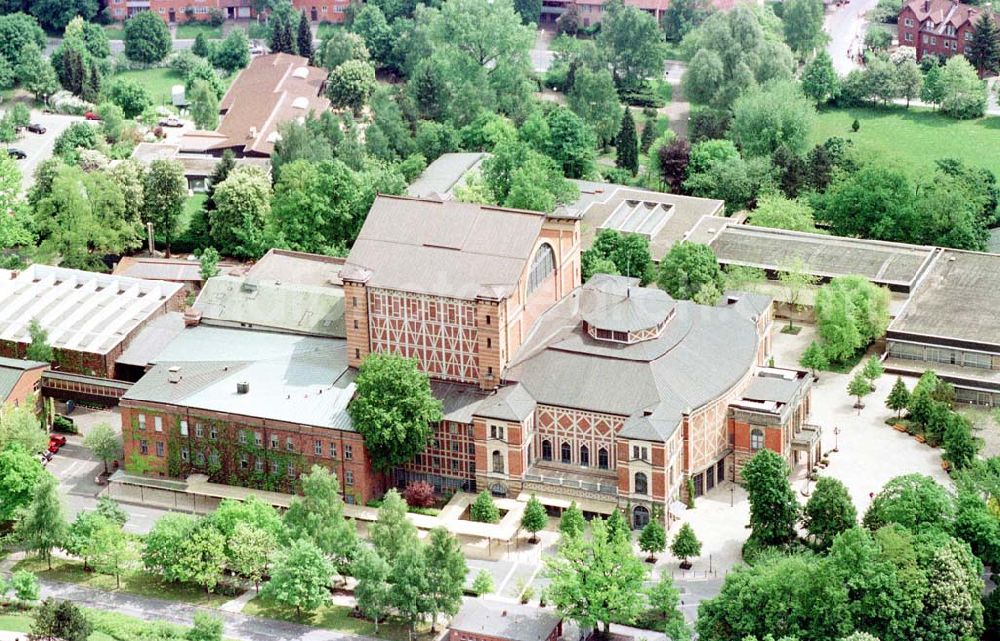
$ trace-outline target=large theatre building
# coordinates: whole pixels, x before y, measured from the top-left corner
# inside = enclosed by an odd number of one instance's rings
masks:
[[[216,414],[271,413],[281,431],[276,447],[301,454],[311,463],[339,465],[344,457],[327,457],[328,442],[353,444],[352,485],[344,490],[352,501],[364,502],[390,486],[426,479],[440,491],[488,489],[496,494],[515,497],[532,492],[553,508],[575,499],[589,511],[603,513],[626,506],[636,527],[692,489],[698,495],[733,477],[755,451],[767,447],[794,461],[812,462],[819,449],[819,430],[806,424],[812,379],[803,371],[767,368],[773,315],[771,299],[757,294],[728,293],[716,307],[674,300],[660,290],[640,287],[635,279],[600,275],[580,284],[580,220],[565,210],[552,215],[449,201],[379,196],[338,276],[343,295],[345,338],[313,337],[309,352],[293,352],[301,362],[291,399],[311,385],[325,386],[322,402],[311,395],[312,412],[299,417],[301,437],[296,436],[292,410],[276,414],[279,400],[253,399],[257,384],[235,401],[229,387],[256,371],[246,359],[239,377],[224,370],[205,394],[196,380],[183,390],[171,386],[169,370],[159,372],[153,395],[125,399],[131,420],[164,389],[175,405],[183,398],[209,403]],[[430,378],[433,392],[443,401],[445,415],[427,449],[408,464],[381,478],[356,467],[366,456],[345,410],[354,369],[373,351],[413,357]],[[243,417],[249,439],[262,432],[258,448],[266,461],[268,418]],[[237,483],[241,467],[267,473],[271,468],[253,460],[215,461]],[[260,388],[271,390],[281,382],[264,369]],[[321,365],[312,354],[327,353],[345,360]],[[274,472],[290,480],[303,464]],[[215,367],[233,356],[220,353]],[[182,342],[166,355],[184,352]],[[321,416],[324,407],[337,415]]]

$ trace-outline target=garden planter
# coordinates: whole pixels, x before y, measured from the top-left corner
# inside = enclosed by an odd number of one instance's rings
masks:
[[[683,570],[689,570],[693,567],[692,563],[688,562],[689,561],[685,561],[680,563],[680,568]]]
[[[900,432],[905,432],[907,431],[907,427],[903,424],[895,424],[892,428]]]
[[[921,443],[926,443],[926,439],[922,434],[918,434],[914,436],[916,440]]]

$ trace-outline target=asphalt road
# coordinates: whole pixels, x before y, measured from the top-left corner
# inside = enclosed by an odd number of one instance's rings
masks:
[[[847,5],[835,8],[826,18],[824,28],[830,37],[827,49],[832,59],[834,68],[839,75],[843,76],[853,69],[860,67],[853,57],[863,43],[868,24],[863,15],[877,5],[877,0],[851,0]]]

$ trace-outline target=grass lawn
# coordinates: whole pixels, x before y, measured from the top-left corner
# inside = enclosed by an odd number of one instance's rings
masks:
[[[109,25],[104,27],[105,33],[109,40],[124,40],[124,26],[116,24],[114,25]]]
[[[115,75],[115,77],[123,77],[135,81],[144,87],[150,95],[154,103],[158,105],[171,105],[171,91],[173,86],[179,84],[184,85],[184,78],[174,70],[164,67],[130,71],[123,71]]]
[[[666,58],[668,60],[676,60],[687,61],[687,57],[683,53],[679,43],[665,42]]]
[[[195,39],[199,33],[203,33],[206,38],[213,39],[221,39],[223,36],[222,27],[198,23],[177,25],[176,34],[177,39]]]
[[[130,577],[122,577],[121,588],[116,588],[115,577],[84,571],[82,562],[59,559],[53,559],[53,569],[49,571],[43,559],[29,558],[17,563],[14,570],[27,570],[36,574],[41,578],[82,585],[101,590],[124,593],[209,607],[218,607],[232,598],[227,596],[215,593],[207,593],[202,589],[194,585],[165,583],[158,577],[145,573],[140,573]]]
[[[196,193],[186,199],[181,221],[178,228],[183,232],[187,229],[193,216],[202,208],[204,203],[207,198],[207,194],[203,193]]]
[[[406,624],[396,619],[381,622],[376,636],[374,624],[367,620],[350,616],[351,608],[346,606],[326,605],[315,611],[297,615],[294,608],[263,600],[257,597],[248,602],[242,611],[244,614],[299,623],[316,627],[359,635],[374,636],[391,641],[407,641],[408,637]],[[417,627],[416,639],[428,641],[436,636],[429,633],[429,625],[424,624]]]
[[[950,157],[959,159],[970,165],[986,168],[1000,176],[1000,117],[990,117],[969,121],[955,120],[927,109],[891,107],[885,109],[867,108],[837,109],[824,109],[819,112],[811,132],[810,144],[818,144],[835,135],[854,141],[854,145],[864,151],[876,152],[892,160],[914,177],[923,176],[933,170],[935,160]],[[858,133],[851,132],[851,125],[855,118],[860,122]]]
[[[27,614],[5,614],[0,616],[0,631],[24,633],[29,632],[33,621],[32,617]],[[88,641],[115,641],[114,637],[112,637],[102,632],[95,631],[88,637]]]
[[[322,22],[317,26],[317,38],[321,39],[336,30],[342,28],[341,24]]]

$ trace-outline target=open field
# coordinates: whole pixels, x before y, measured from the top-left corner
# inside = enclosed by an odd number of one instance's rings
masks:
[[[48,570],[45,562],[37,558],[29,558],[17,563],[13,570],[25,570],[33,572],[40,578],[81,585],[103,590],[180,602],[207,607],[218,607],[231,598],[217,593],[208,593],[194,585],[167,583],[156,576],[143,572],[121,578],[121,588],[117,588],[114,577],[84,570],[81,562],[55,558],[52,562],[53,570]]]
[[[222,27],[198,23],[192,23],[178,25],[176,31],[176,39],[195,39],[199,33],[203,33],[206,38],[213,39],[221,39],[223,36]]]
[[[962,160],[970,165],[986,168],[1000,176],[1000,117],[990,117],[968,121],[956,120],[923,108],[888,107],[884,108],[823,109],[818,114],[811,133],[810,144],[818,144],[833,136],[839,136],[853,141],[860,150],[878,153],[892,160],[914,177],[923,175],[933,168],[934,160],[952,157]],[[851,131],[851,125],[855,118],[860,122],[860,130],[855,133]]]

